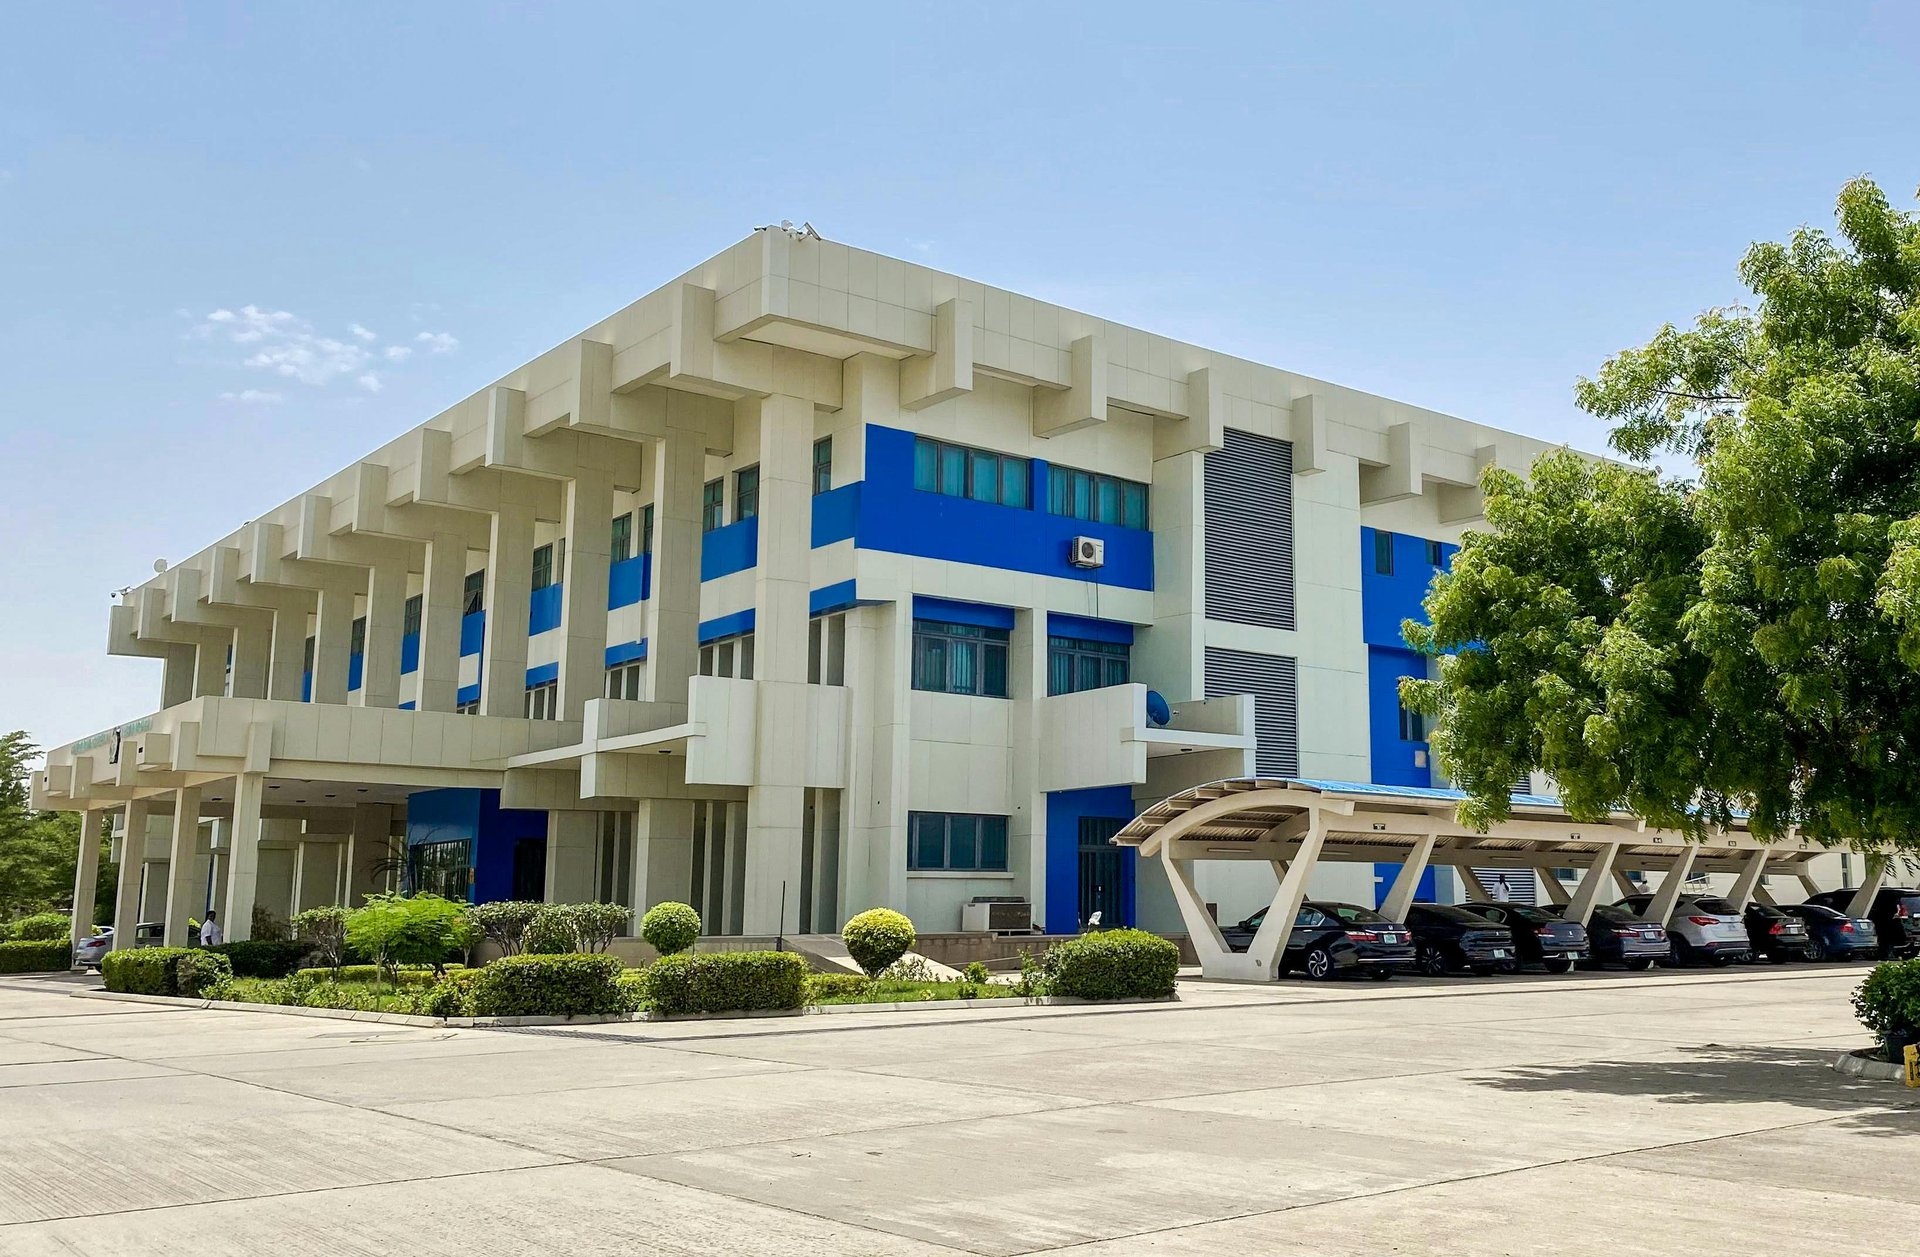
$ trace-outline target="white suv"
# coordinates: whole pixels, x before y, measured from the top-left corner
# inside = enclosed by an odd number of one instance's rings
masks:
[[[1729,901],[1718,896],[1682,894],[1665,925],[1673,945],[1673,961],[1677,964],[1697,963],[1702,960],[1718,965],[1749,956],[1751,944],[1742,913]],[[1623,898],[1615,905],[1644,918],[1655,898],[1650,893]]]

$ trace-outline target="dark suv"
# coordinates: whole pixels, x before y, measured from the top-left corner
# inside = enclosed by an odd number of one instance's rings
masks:
[[[1864,916],[1874,924],[1878,937],[1881,958],[1920,955],[1920,890],[1909,888],[1883,888],[1876,895]],[[1818,893],[1807,898],[1806,903],[1831,908],[1844,914],[1848,913],[1855,890],[1837,890]]]

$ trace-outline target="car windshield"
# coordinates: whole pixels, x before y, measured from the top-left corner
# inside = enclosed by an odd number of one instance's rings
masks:
[[[1337,918],[1344,923],[1355,924],[1390,924],[1390,919],[1373,910],[1349,904],[1315,904],[1321,911]]]
[[[1493,924],[1485,918],[1466,909],[1445,905],[1420,905],[1416,908],[1418,913],[1428,918],[1448,921],[1467,926],[1487,926]]]
[[[1740,909],[1726,899],[1714,896],[1702,896],[1693,899],[1693,906],[1704,912],[1717,915],[1737,916],[1741,915]]]
[[[1599,905],[1592,910],[1591,919],[1613,925],[1637,925],[1646,923],[1625,909],[1611,906]]]
[[[1501,906],[1517,921],[1536,926],[1562,923],[1559,918],[1531,906],[1509,904]]]

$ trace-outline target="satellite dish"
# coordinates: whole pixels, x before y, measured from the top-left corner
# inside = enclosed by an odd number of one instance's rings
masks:
[[[1165,728],[1171,721],[1171,709],[1166,699],[1156,691],[1148,690],[1146,697],[1146,713],[1149,726],[1155,728]]]
[[[156,558],[153,563],[153,571],[157,574],[166,572],[168,568],[168,562],[163,558]]]

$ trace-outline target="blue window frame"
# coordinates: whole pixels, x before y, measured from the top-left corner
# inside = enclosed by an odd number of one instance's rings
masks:
[[[1048,468],[1048,510],[1051,514],[1128,528],[1143,529],[1148,527],[1148,485],[1100,473],[1053,465]]]
[[[1098,641],[1058,636],[1049,636],[1049,695],[1061,695],[1130,683],[1130,647],[1124,643]]]
[[[926,691],[999,698],[1008,698],[1008,656],[1010,635],[1008,630],[939,621],[915,619],[913,631],[913,689]]]
[[[980,871],[1003,872],[1008,868],[1007,816],[914,812],[909,817],[908,864],[911,871]]]
[[[1031,464],[1026,458],[951,444],[925,437],[915,437],[915,489],[1024,509],[1030,506],[1028,490]]]

